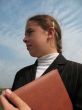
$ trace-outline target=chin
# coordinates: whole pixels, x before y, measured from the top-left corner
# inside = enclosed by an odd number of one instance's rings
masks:
[[[32,53],[29,52],[29,54],[33,57],[38,57],[36,54]]]

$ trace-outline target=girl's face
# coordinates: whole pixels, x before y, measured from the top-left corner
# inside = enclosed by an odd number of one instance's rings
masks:
[[[49,51],[48,35],[48,32],[44,30],[39,26],[37,22],[31,21],[30,20],[27,24],[25,31],[25,37],[23,41],[24,41],[29,52],[31,56],[35,57],[39,57],[43,56],[47,54],[49,54],[50,49]]]

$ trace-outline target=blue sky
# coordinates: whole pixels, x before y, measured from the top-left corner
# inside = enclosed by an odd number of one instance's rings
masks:
[[[63,54],[67,59],[75,61],[82,63],[82,40],[82,0],[47,0],[49,1],[43,0],[0,0],[0,87],[11,87],[16,73],[19,69],[27,65],[34,63],[35,59],[35,58],[30,57],[29,53],[28,52],[25,47],[24,42],[23,44],[22,40],[24,37],[24,31],[26,20],[30,17],[36,14],[48,14],[54,16],[58,21],[61,27],[62,31],[63,52]]]

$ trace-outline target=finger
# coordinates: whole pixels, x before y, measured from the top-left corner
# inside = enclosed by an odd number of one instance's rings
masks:
[[[5,96],[5,90],[3,91],[2,92],[0,96],[0,106],[1,104],[1,99],[2,95]]]
[[[7,97],[16,107],[20,108],[24,106],[27,107],[28,107],[29,110],[29,107],[26,103],[19,98],[16,94],[8,89],[5,91],[6,98]]]
[[[4,110],[9,110],[13,107],[2,94],[0,97],[1,106],[2,106]]]
[[[8,89],[5,91],[5,96],[14,104],[18,107],[21,106],[22,103],[24,103],[16,94]]]

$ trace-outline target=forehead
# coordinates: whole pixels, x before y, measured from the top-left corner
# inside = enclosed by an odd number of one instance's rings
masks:
[[[39,24],[37,22],[33,21],[28,21],[26,25],[26,28],[32,28],[39,27]]]

